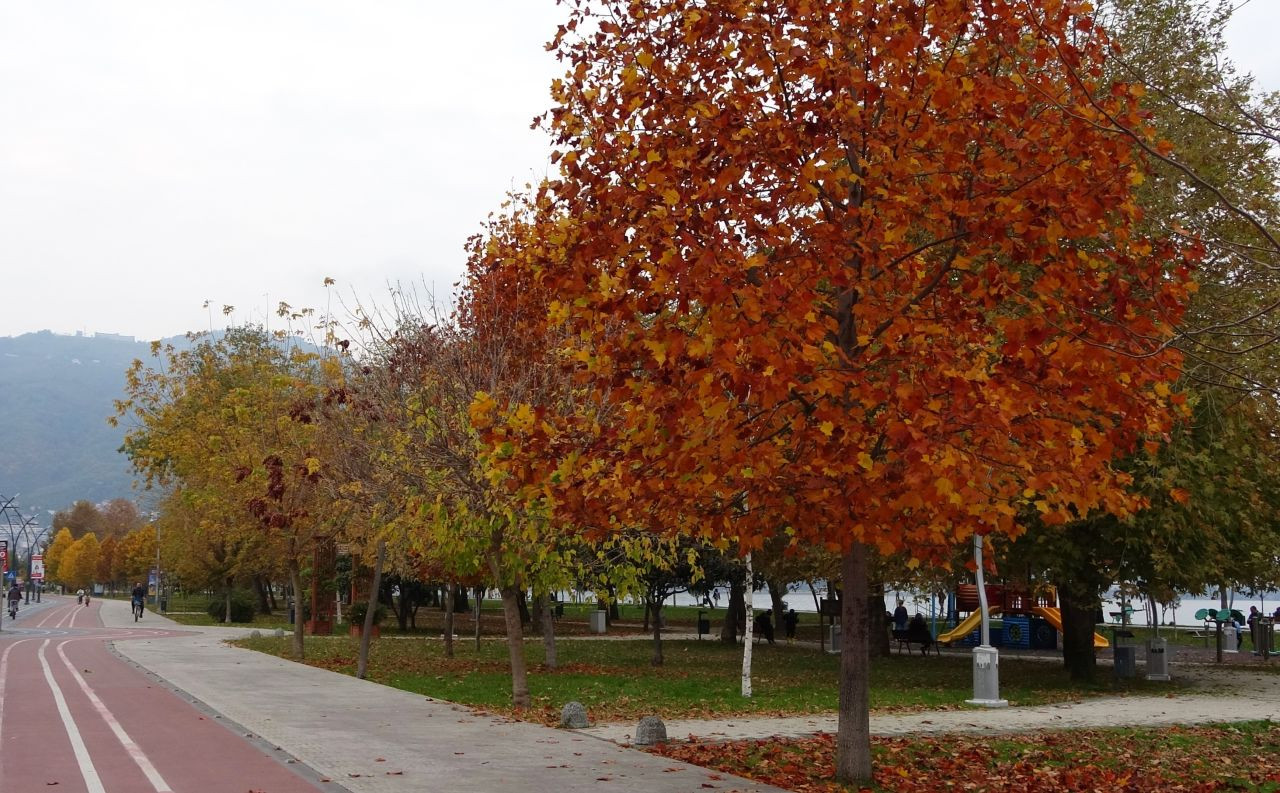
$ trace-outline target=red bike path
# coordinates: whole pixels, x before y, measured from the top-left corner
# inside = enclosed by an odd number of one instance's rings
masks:
[[[145,628],[104,628],[98,617],[98,601],[86,606],[49,597],[43,604],[22,609],[16,622],[5,620],[0,631],[0,792],[9,793],[56,790],[60,793],[311,793],[334,790],[335,786],[314,784],[265,748],[247,740],[219,720],[182,699],[115,655],[107,645],[112,640],[182,635],[173,631]]]

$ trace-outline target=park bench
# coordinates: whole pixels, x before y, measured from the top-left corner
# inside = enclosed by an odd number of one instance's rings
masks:
[[[899,655],[905,646],[909,654],[912,644],[919,645],[923,655],[927,655],[930,648],[934,649],[935,653],[940,656],[940,651],[937,641],[927,632],[918,633],[907,630],[894,629],[892,633],[893,639],[897,644]]]

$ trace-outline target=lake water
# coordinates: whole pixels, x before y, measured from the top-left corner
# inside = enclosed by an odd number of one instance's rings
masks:
[[[1166,610],[1160,618],[1161,624],[1196,625],[1200,623],[1193,617],[1196,611],[1203,608],[1217,610],[1220,602],[1216,597],[1189,597],[1182,597],[1175,608]],[[1268,592],[1263,597],[1229,594],[1228,600],[1231,607],[1247,615],[1251,606],[1256,606],[1265,614],[1272,614],[1280,603],[1280,592]],[[929,618],[941,608],[934,600],[932,607],[928,598],[916,592],[886,593],[886,604],[891,611],[896,604],[896,597],[901,596],[910,613],[920,612]],[[787,606],[799,612],[816,613],[816,603],[806,584],[791,589],[784,599]],[[692,606],[705,605],[700,599],[686,593],[678,593],[667,601],[667,605]],[[1130,600],[1129,605],[1133,610],[1129,622],[1138,625],[1147,625],[1148,621],[1142,602]],[[772,600],[767,589],[753,593],[752,601],[754,609],[761,610],[772,608]],[[1103,607],[1104,615],[1108,623],[1113,621],[1111,613],[1120,611],[1120,603],[1114,596],[1104,600]],[[712,604],[718,608],[724,607],[728,598],[728,590],[723,588],[713,594]],[[826,597],[825,589],[818,587],[818,598]],[[719,596],[718,603],[714,597],[715,593]]]

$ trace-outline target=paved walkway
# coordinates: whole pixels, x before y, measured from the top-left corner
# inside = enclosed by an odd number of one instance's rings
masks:
[[[435,790],[488,793],[512,786],[535,793],[565,793],[617,789],[678,793],[707,790],[772,791],[776,789],[625,748],[635,724],[607,724],[572,733],[474,712],[459,706],[224,644],[224,640],[249,634],[246,628],[190,628],[150,613],[142,621],[148,626],[191,631],[179,637],[117,641],[117,652],[257,738],[283,750],[351,792],[405,793]],[[941,711],[872,717],[872,731],[881,735],[952,732],[1000,733],[1055,728],[1174,724],[1273,718],[1280,716],[1280,674],[1231,669],[1230,696],[1217,695],[1224,671],[1217,667],[1175,666],[1174,673],[1195,684],[1190,694],[1093,699],[1047,706]],[[670,737],[718,740],[808,735],[837,728],[834,716],[668,721]],[[101,614],[106,625],[132,625],[127,603],[106,601]]]
[[[449,703],[223,644],[224,640],[249,633],[243,628],[189,628],[149,612],[141,622],[149,627],[192,631],[185,636],[115,642],[118,653],[259,739],[281,749],[353,793],[420,793],[431,790],[452,793],[493,793],[510,789],[540,793],[620,790],[659,793],[693,793],[707,790],[776,793],[778,789],[626,748],[592,736],[480,714]],[[127,602],[103,601],[102,618],[105,625],[133,625]]]

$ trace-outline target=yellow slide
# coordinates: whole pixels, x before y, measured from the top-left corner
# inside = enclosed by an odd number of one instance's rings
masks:
[[[981,618],[981,612],[975,610],[952,630],[938,635],[937,642],[945,644],[949,644],[966,636],[974,630],[979,625]],[[988,609],[989,615],[994,616],[1000,613],[1001,607],[993,606]]]
[[[1058,608],[1048,607],[1037,607],[1032,609],[1032,613],[1043,618],[1060,633],[1062,632],[1062,626],[1060,612]],[[1094,647],[1098,649],[1109,647],[1109,641],[1101,635],[1095,632],[1094,635]]]

